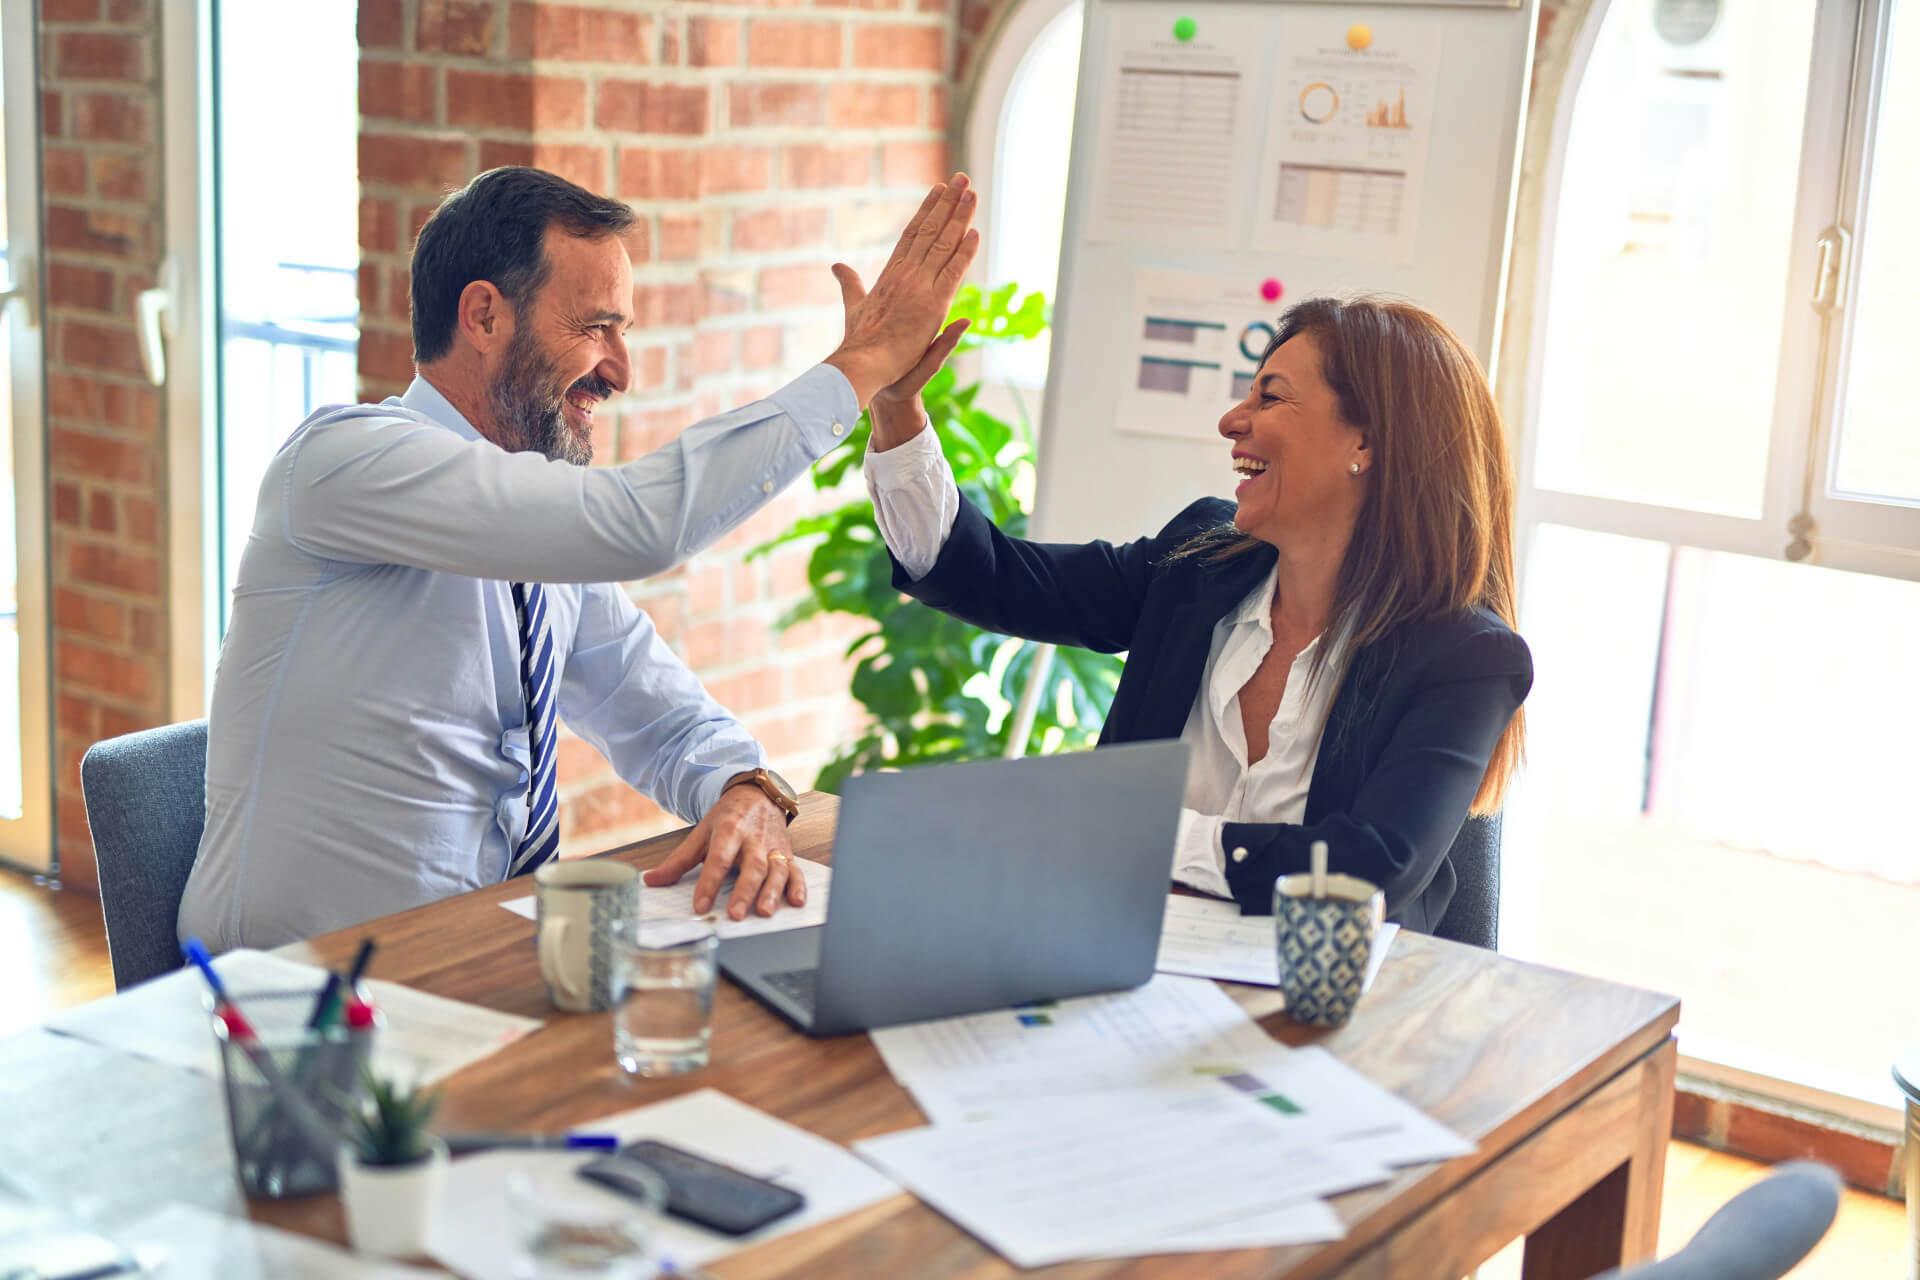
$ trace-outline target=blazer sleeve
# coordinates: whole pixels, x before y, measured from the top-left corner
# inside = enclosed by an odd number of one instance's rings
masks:
[[[892,586],[925,604],[987,630],[1031,640],[1112,653],[1130,648],[1156,566],[1164,552],[1203,527],[1211,504],[1203,500],[1192,505],[1157,535],[1118,545],[1102,541],[1079,544],[1040,543],[1007,536],[962,494],[955,523],[931,571],[915,581],[895,559]]]
[[[1311,824],[1229,823],[1223,825],[1224,866],[1230,889],[1245,914],[1271,914],[1273,883],[1278,876],[1310,871],[1310,846],[1319,839],[1328,842],[1334,870],[1367,879],[1385,889],[1387,915],[1396,916],[1426,889],[1467,815],[1495,746],[1531,687],[1533,666],[1525,641],[1508,630],[1482,630],[1467,637],[1431,662],[1375,766],[1361,783],[1351,808]],[[1249,856],[1236,862],[1231,853],[1244,846]]]

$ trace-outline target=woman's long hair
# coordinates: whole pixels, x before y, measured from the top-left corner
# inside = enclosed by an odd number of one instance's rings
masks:
[[[1288,309],[1262,359],[1296,335],[1310,334],[1321,352],[1322,376],[1335,393],[1342,419],[1366,433],[1371,452],[1370,482],[1339,574],[1327,632],[1343,638],[1349,655],[1384,639],[1404,623],[1483,606],[1511,627],[1516,626],[1512,470],[1498,411],[1485,375],[1467,347],[1435,316],[1407,302],[1360,296],[1349,300],[1311,298]],[[1494,750],[1470,812],[1495,813],[1523,753],[1524,710],[1518,710]],[[1265,544],[1228,527],[1202,535],[1182,551],[1213,561],[1235,557]]]

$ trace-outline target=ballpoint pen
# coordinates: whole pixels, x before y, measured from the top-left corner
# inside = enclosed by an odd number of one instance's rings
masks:
[[[495,1149],[540,1150],[617,1150],[620,1140],[613,1134],[583,1133],[556,1134],[463,1133],[440,1135],[453,1156]]]

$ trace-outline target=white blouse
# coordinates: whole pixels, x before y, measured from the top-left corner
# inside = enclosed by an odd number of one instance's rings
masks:
[[[1338,680],[1340,653],[1332,653],[1316,680],[1309,677],[1314,657],[1325,637],[1315,639],[1293,659],[1281,701],[1269,729],[1269,748],[1264,758],[1250,765],[1238,695],[1273,646],[1271,615],[1276,583],[1272,573],[1215,626],[1205,671],[1181,738],[1193,748],[1174,859],[1174,879],[1205,892],[1231,898],[1224,870],[1223,825],[1227,822],[1299,823],[1303,819],[1320,742]],[[924,429],[909,441],[886,452],[868,451],[863,469],[881,534],[896,559],[915,580],[931,571],[958,515],[958,492],[933,430]]]

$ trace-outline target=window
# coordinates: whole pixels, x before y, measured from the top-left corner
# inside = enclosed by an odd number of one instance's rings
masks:
[[[1522,625],[1537,658],[1528,771],[1511,808],[1506,919],[1516,948],[1544,961],[1680,994],[1682,1053],[1702,1072],[1734,1070],[1842,1104],[1892,1102],[1886,1068],[1920,1020],[1920,996],[1890,984],[1832,981],[1836,963],[1855,975],[1901,971],[1906,924],[1920,908],[1920,846],[1906,802],[1920,712],[1920,667],[1910,657],[1920,611],[1920,418],[1896,391],[1899,361],[1912,362],[1898,308],[1920,282],[1920,258],[1904,231],[1920,218],[1920,180],[1897,157],[1920,115],[1920,17],[1879,0],[1819,0],[1756,7],[1716,0],[1614,0],[1593,15],[1575,91],[1563,100],[1546,224],[1552,229],[1521,465]],[[1809,1038],[1788,1010],[1819,1007],[1821,1035]]]

